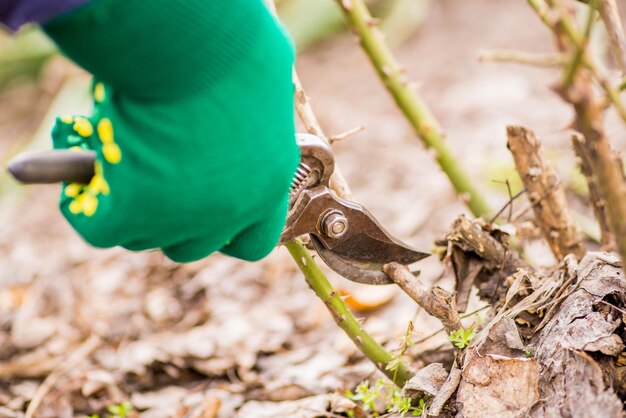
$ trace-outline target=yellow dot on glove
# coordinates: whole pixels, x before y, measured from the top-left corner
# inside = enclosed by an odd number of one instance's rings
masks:
[[[95,84],[94,89],[93,96],[94,94],[94,100],[99,103],[103,102],[105,98],[105,89],[103,83],[100,82]]]
[[[64,116],[60,118],[61,121],[66,124],[72,124],[73,122],[74,121],[72,116]]]
[[[107,118],[104,118],[99,121],[97,128],[100,139],[102,143],[106,144],[113,143],[114,139],[113,126],[111,120]]]
[[[73,128],[79,135],[85,138],[91,136],[93,133],[93,127],[91,123],[88,119],[80,117],[76,117],[74,120],[74,124]]]
[[[102,148],[102,152],[104,157],[109,163],[114,164],[118,164],[122,158],[122,154],[120,149],[118,145],[114,143],[105,143]]]
[[[90,194],[86,193],[81,196],[82,200],[82,210],[85,216],[90,217],[94,215],[97,209],[98,205],[98,199],[94,196]]]
[[[69,206],[69,211],[73,214],[78,214],[82,212],[82,207],[83,209],[82,203],[82,199],[80,199],[80,195],[79,197],[72,201]]]
[[[96,174],[92,178],[88,186],[90,193],[96,195],[100,194],[107,195],[111,192],[108,184],[102,175]]]
[[[76,198],[80,193],[84,185],[76,183],[72,183],[65,187],[64,192],[66,196],[72,198]]]

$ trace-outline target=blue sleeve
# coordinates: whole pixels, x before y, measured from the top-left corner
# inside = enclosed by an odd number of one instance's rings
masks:
[[[90,0],[0,0],[0,22],[13,30],[17,30],[22,25],[28,23],[43,23],[80,5],[85,3]]]

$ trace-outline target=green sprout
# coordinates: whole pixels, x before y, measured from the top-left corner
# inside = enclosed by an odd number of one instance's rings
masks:
[[[107,407],[107,411],[111,414],[111,418],[128,418],[133,409],[132,403],[128,402],[124,402],[117,405],[111,405]]]
[[[391,360],[385,365],[385,369],[394,372],[393,379],[395,383],[400,364],[402,363],[402,357],[408,349],[410,347],[415,347],[415,345],[410,338],[414,330],[414,326],[412,322],[413,321],[409,321],[407,329],[399,347],[391,353]]]
[[[398,413],[402,417],[409,413],[413,416],[422,416],[424,412],[425,399],[420,399],[417,406],[413,406],[410,398],[402,396],[401,391],[394,385],[390,382],[381,378],[376,381],[373,386],[370,386],[370,382],[366,380],[360,383],[355,390],[355,392],[350,391],[346,391],[346,397],[351,400],[360,404],[363,410],[372,413],[374,417],[379,417],[380,413],[377,407],[377,404],[384,406],[384,411],[391,413]],[[348,412],[348,417],[354,417],[354,413],[352,411]]]
[[[448,338],[457,348],[462,349],[466,348],[469,344],[475,337],[476,335],[475,331],[476,323],[466,329],[462,328],[451,332]]]
[[[363,410],[372,413],[374,417],[380,416],[379,407],[384,407],[384,411],[391,413],[396,413],[403,417],[409,413],[413,416],[422,416],[424,412],[425,399],[420,399],[417,406],[413,406],[410,398],[402,396],[400,389],[390,381],[381,378],[376,381],[372,387],[367,379],[363,381],[356,387],[354,392],[350,391],[346,391],[346,397],[351,400],[360,404]],[[413,322],[409,321],[406,332],[401,341],[399,347],[391,352],[391,359],[385,366],[386,370],[394,372],[394,376],[393,380],[396,381],[396,376],[404,355],[409,347],[415,346],[411,339],[414,328]],[[354,417],[354,412],[348,412],[349,417]]]
[[[129,418],[131,413],[134,408],[130,402],[123,402],[123,403],[111,405],[107,407],[107,413],[104,418]],[[86,418],[100,418],[102,417],[98,414],[87,415]]]

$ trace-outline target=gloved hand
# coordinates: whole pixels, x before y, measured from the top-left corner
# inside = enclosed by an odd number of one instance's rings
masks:
[[[63,214],[85,240],[97,247],[122,246],[132,250],[159,248],[172,260],[184,262],[197,260],[217,250],[245,260],[257,260],[267,255],[278,241],[286,216],[289,186],[299,160],[299,153],[294,138],[292,68],[293,50],[286,36],[260,0],[94,0],[46,24],[44,29],[66,55],[94,75],[93,92],[95,107],[92,117],[79,116],[59,118],[52,134],[55,148],[79,147],[95,150],[97,155],[96,174],[88,185],[64,184],[60,205]]]

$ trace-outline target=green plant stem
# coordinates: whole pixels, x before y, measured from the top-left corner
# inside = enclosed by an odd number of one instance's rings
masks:
[[[404,362],[400,361],[396,372],[386,369],[386,365],[393,360],[393,356],[371,337],[347,308],[341,297],[334,289],[309,252],[300,240],[296,239],[284,244],[304,275],[307,282],[316,294],[324,303],[336,322],[351,339],[362,353],[375,364],[377,368],[398,386],[402,387],[413,375],[409,368]]]
[[[336,0],[343,13],[347,24],[358,34],[362,46],[384,84],[426,147],[434,150],[438,164],[448,177],[458,194],[464,198],[468,207],[475,216],[487,216],[491,211],[490,207],[471,182],[470,177],[456,160],[446,144],[437,121],[419,95],[411,88],[404,72],[376,24],[363,0],[352,0],[348,1]]]
[[[572,85],[575,76],[582,63],[584,54],[588,44],[596,14],[595,10],[593,8],[589,7],[587,11],[588,14],[580,45],[575,45],[575,50],[572,58],[570,62],[566,67],[562,83],[564,88],[568,88]]]

